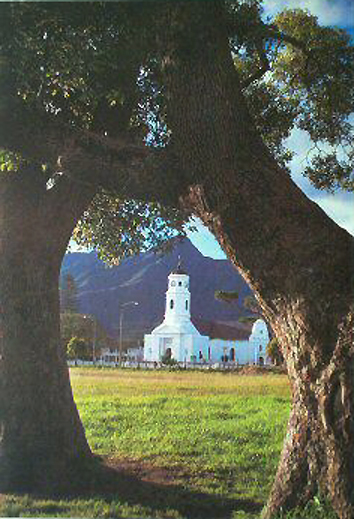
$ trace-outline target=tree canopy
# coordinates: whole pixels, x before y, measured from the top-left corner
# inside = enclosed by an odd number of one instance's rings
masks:
[[[97,196],[84,216],[75,234],[80,243],[99,247],[106,258],[131,254],[169,239],[173,228],[183,235],[183,223],[189,216],[177,210],[180,186],[175,179],[175,170],[183,180],[182,169],[175,156],[166,111],[166,97],[161,72],[164,66],[162,48],[170,36],[167,20],[171,19],[171,3],[129,3],[60,4],[54,3],[12,3],[1,5],[2,19],[6,21],[0,35],[2,104],[0,114],[7,131],[2,140],[2,174],[10,174],[19,161],[34,161],[43,165],[35,181],[50,188],[60,183],[62,175],[97,186]],[[320,26],[316,17],[301,9],[285,10],[270,21],[265,21],[261,1],[225,2],[224,16],[235,65],[240,75],[242,88],[256,126],[272,154],[285,166],[292,154],[285,146],[285,140],[294,128],[300,128],[309,134],[316,150],[310,154],[304,173],[317,188],[332,190],[341,188],[353,191],[353,134],[350,116],[353,112],[354,52],[348,33],[340,29]],[[189,35],[184,34],[186,49]]]

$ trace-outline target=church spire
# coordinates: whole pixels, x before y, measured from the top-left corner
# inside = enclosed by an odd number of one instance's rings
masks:
[[[188,275],[186,271],[183,267],[182,264],[182,260],[180,254],[178,257],[178,262],[176,268],[172,270],[171,274],[177,274]]]

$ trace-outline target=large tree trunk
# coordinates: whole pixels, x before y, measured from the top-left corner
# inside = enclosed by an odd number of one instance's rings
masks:
[[[207,2],[181,5],[171,11],[164,64],[168,103],[168,123],[172,133],[172,140],[183,166],[181,182],[186,188],[182,203],[192,209],[214,233],[228,256],[254,290],[266,317],[282,344],[293,392],[293,406],[284,447],[276,479],[264,516],[270,518],[281,509],[288,509],[309,499],[321,487],[341,519],[353,518],[351,489],[354,464],[353,389],[353,238],[333,222],[297,188],[286,172],[279,167],[262,142],[249,115],[232,61],[222,17],[220,6]]]
[[[61,262],[77,216],[93,195],[80,187],[80,196],[74,196],[68,185],[59,195],[57,187],[47,192],[35,168],[28,168],[24,171],[2,175],[0,187],[0,348],[0,491],[38,490],[49,491],[59,488],[70,473],[72,478],[76,467],[91,456],[82,425],[73,399],[65,355],[60,343],[58,282]]]

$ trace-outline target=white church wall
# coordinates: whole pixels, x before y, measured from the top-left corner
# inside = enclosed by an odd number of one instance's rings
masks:
[[[254,356],[252,348],[248,341],[237,341],[218,339],[211,339],[209,343],[211,352],[211,362],[221,362],[227,357],[228,361],[232,362],[236,362],[238,364],[250,364],[254,362]]]
[[[266,323],[263,319],[258,319],[253,325],[251,335],[249,339],[249,342],[252,346],[254,352],[255,360],[254,360],[256,364],[271,364],[271,359],[267,356],[266,349],[270,339]]]
[[[178,351],[178,355],[175,359],[179,362],[190,362],[190,358],[192,346],[193,340],[192,342],[192,337],[189,335],[182,335],[181,338]]]
[[[153,361],[155,356],[156,356],[156,351],[154,351],[154,345],[153,336],[150,334],[146,334],[144,337],[144,360],[147,361]]]
[[[208,361],[209,339],[209,337],[199,335],[201,336],[197,336],[193,337],[193,344],[191,350],[191,356],[193,359],[191,358],[191,361],[199,362],[203,362]]]

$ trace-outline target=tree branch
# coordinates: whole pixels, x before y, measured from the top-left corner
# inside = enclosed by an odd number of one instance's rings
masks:
[[[307,47],[301,40],[283,32],[278,29],[276,25],[272,24],[271,25],[263,24],[262,28],[264,32],[264,36],[269,38],[269,37],[277,40],[281,42],[285,42],[290,44],[294,47],[302,51],[304,54],[309,55],[309,51]]]
[[[257,51],[260,61],[261,67],[241,84],[241,89],[243,90],[247,88],[250,84],[257,80],[261,79],[264,75],[270,68],[270,64],[263,46],[263,41],[258,43],[256,46],[257,47]]]
[[[165,148],[155,149],[146,147],[138,148],[129,148],[117,153],[114,141],[111,148],[106,142],[105,154],[98,153],[91,147],[83,147],[77,142],[71,142],[58,159],[58,168],[63,174],[84,187],[89,186],[100,188],[124,198],[133,198],[144,201],[158,201],[166,205],[178,206],[178,199],[187,183],[172,145]]]
[[[96,155],[104,155],[108,152],[118,154],[138,154],[143,156],[149,153],[143,143],[137,143],[131,136],[110,138],[85,129],[76,128],[62,122],[59,117],[48,113],[43,109],[36,109],[32,106],[27,108],[19,99],[9,110],[1,110],[0,115],[0,120],[3,130],[0,137],[0,147],[19,154],[26,158],[39,163],[55,163],[63,150],[71,146],[95,150]]]

